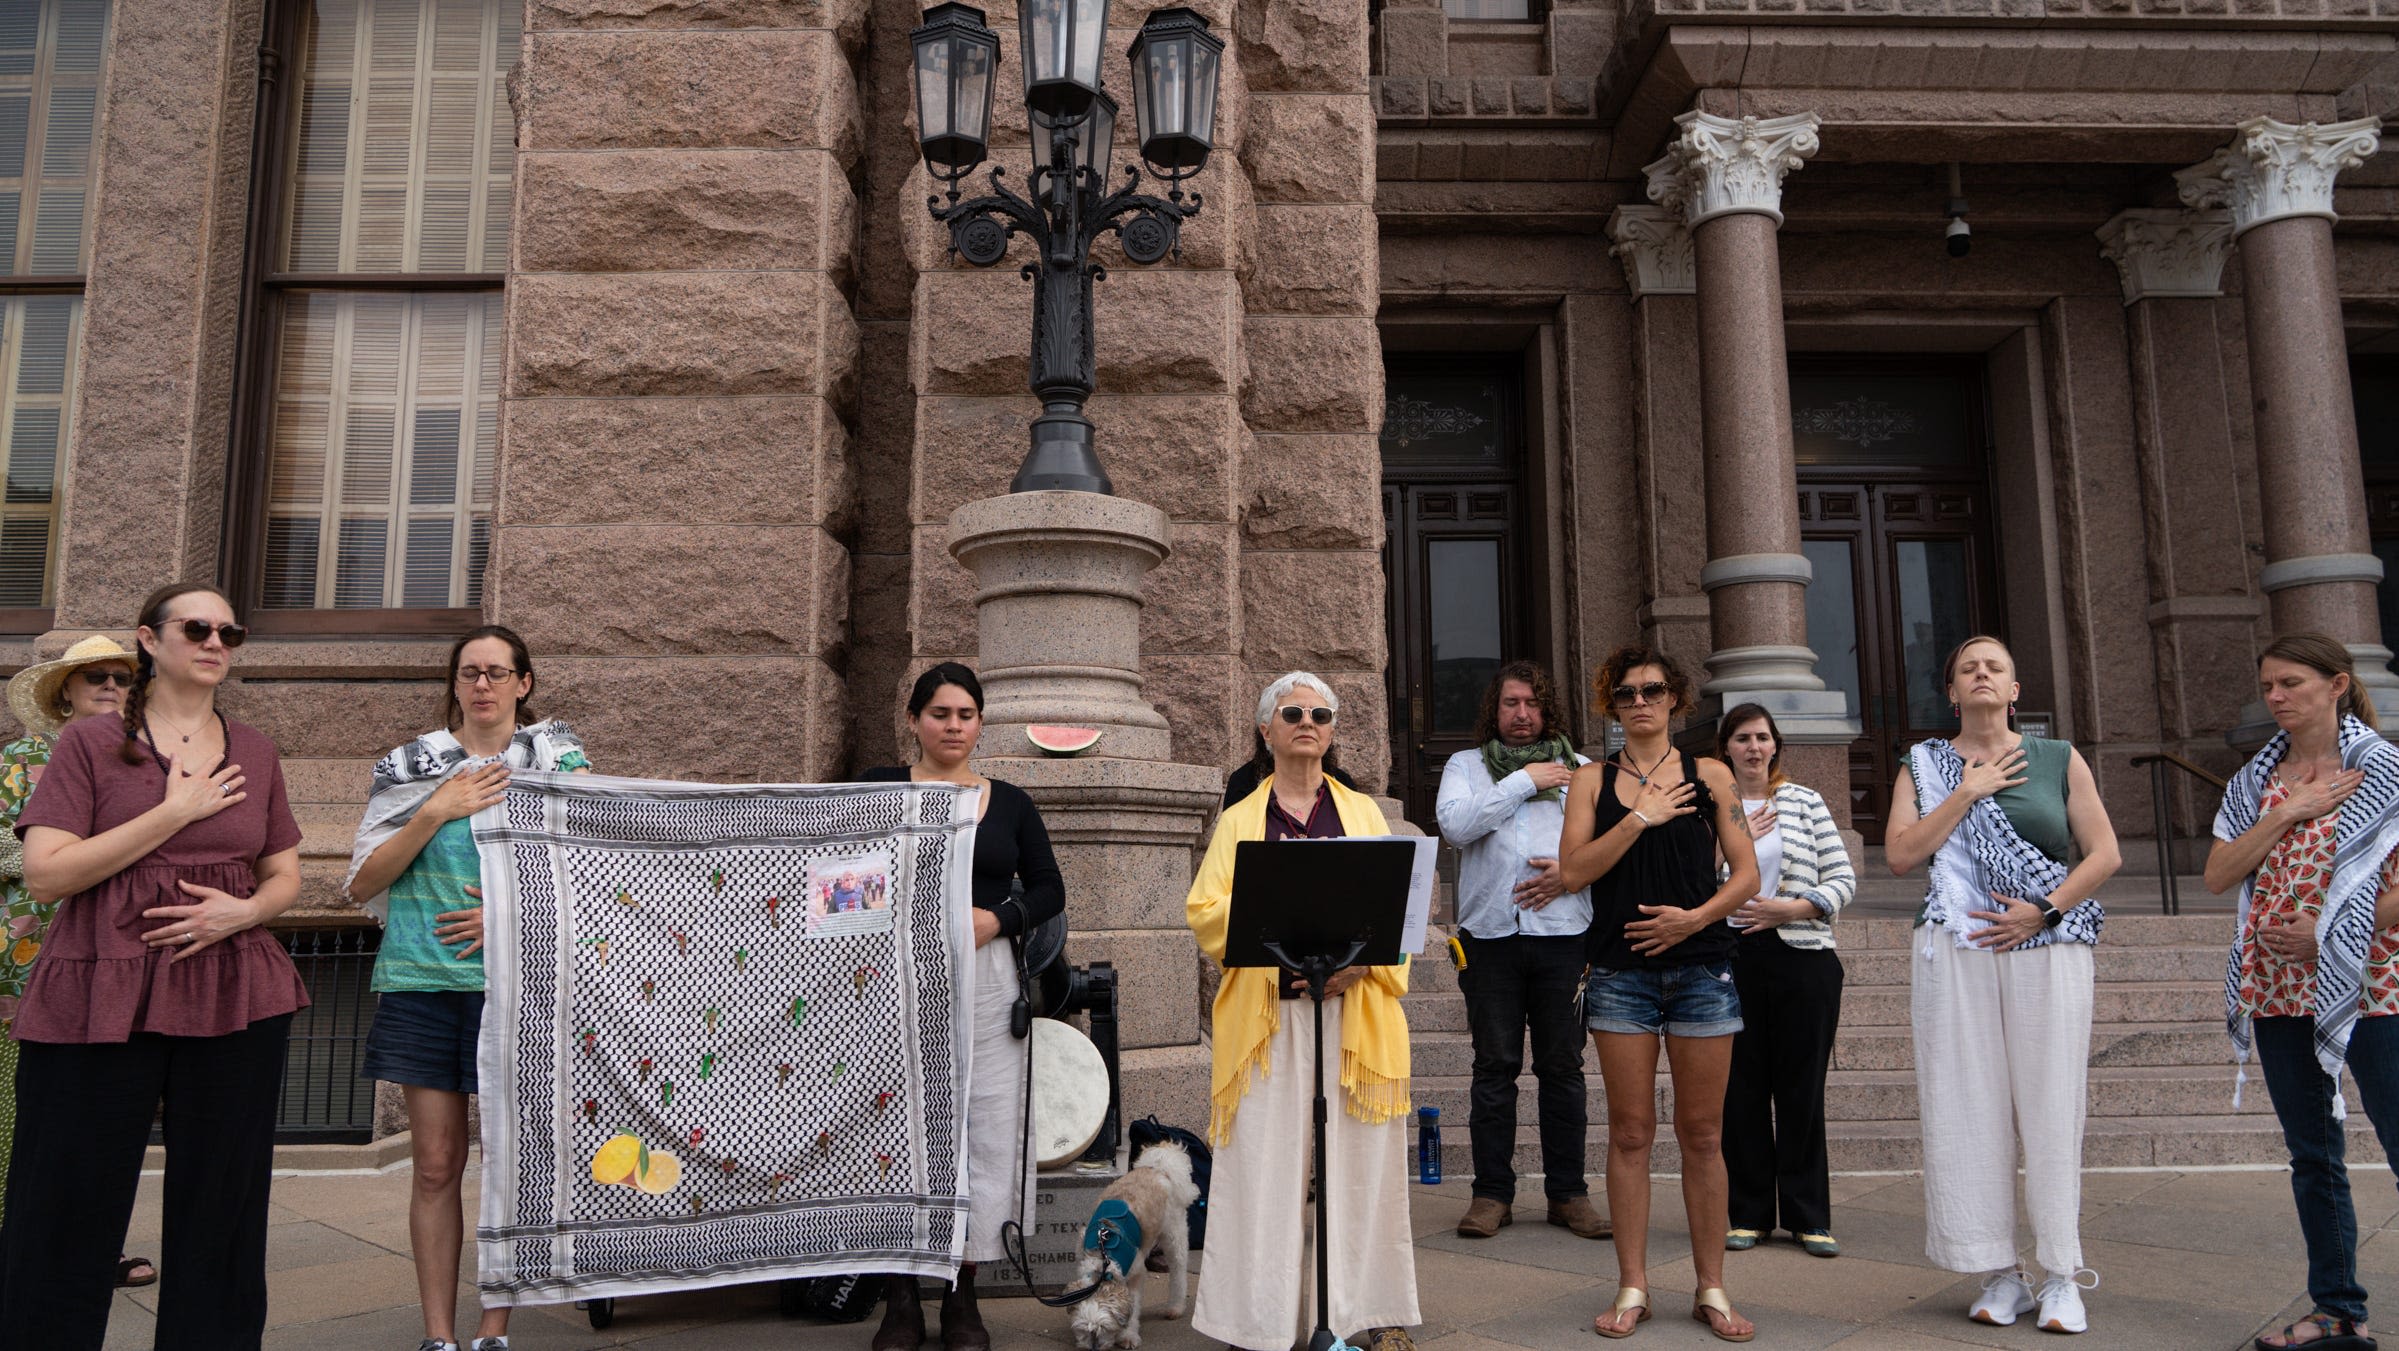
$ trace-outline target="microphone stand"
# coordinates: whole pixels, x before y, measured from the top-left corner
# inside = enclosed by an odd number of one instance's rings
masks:
[[[1325,953],[1295,959],[1279,941],[1267,941],[1263,945],[1287,973],[1305,978],[1314,1010],[1315,1063],[1313,1108],[1314,1132],[1315,1275],[1317,1318],[1307,1351],[1331,1351],[1346,1345],[1329,1327],[1329,1213],[1326,1195],[1328,1135],[1328,1108],[1324,1082],[1324,1005],[1327,983],[1334,972],[1353,964],[1365,949],[1368,939],[1360,936],[1339,954]]]

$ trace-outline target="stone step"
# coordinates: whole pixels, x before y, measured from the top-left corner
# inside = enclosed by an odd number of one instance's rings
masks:
[[[2233,1052],[2219,1017],[2195,1021],[2095,1024],[2092,1032],[2090,1062],[2094,1066],[2229,1066]],[[1844,1027],[1835,1041],[1833,1064],[1836,1070],[1911,1070],[1914,1065],[1912,1031],[1907,1027]]]
[[[2235,1076],[2229,1063],[2196,1066],[2100,1065],[2088,1071],[2088,1112],[2090,1120],[2158,1116],[2236,1115],[2230,1103]],[[1827,1074],[1826,1111],[1828,1122],[1918,1121],[1919,1101],[1914,1071],[1836,1069]],[[1440,1107],[1444,1123],[1466,1121],[1470,1102],[1470,1057],[1454,1054],[1456,1047],[1438,1043],[1429,1057],[1421,1043],[1415,1053],[1412,1089],[1417,1107]],[[1605,1092],[1596,1066],[1585,1063],[1586,1105],[1593,1121],[1604,1120]],[[2261,1080],[2254,1074],[2238,1115],[2271,1117],[2271,1106]],[[1529,1122],[1536,1103],[1537,1081],[1528,1076],[1518,1080],[1518,1121]],[[1660,1120],[1671,1120],[1674,1099],[1670,1077],[1662,1068],[1656,1080],[1656,1106]]]
[[[2223,999],[2221,980],[2193,980],[2185,981],[2101,981],[2094,991],[2094,1023],[2151,1023],[2204,1022],[2221,1018]],[[1841,1016],[1843,1027],[1908,1027],[1910,992],[1905,986],[1876,986],[1844,992]]]
[[[2090,1119],[2084,1137],[2085,1168],[2186,1168],[2287,1165],[2288,1154],[2272,1115],[2244,1112],[2240,1114]],[[1922,1167],[1920,1127],[1914,1122],[1829,1122],[1827,1151],[1835,1173],[1915,1171]],[[1472,1177],[1471,1143],[1463,1126],[1451,1127],[1445,1110],[1442,1145],[1444,1174],[1453,1179]],[[2347,1157],[2352,1164],[2383,1162],[2382,1151],[2362,1113],[2354,1113],[2347,1129]],[[1519,1176],[1541,1172],[1542,1162],[1535,1128],[1519,1125],[1512,1163]],[[1653,1156],[1653,1173],[1672,1173],[1680,1170],[1680,1155],[1669,1124],[1662,1120]],[[1606,1162],[1605,1121],[1593,1128],[1586,1142],[1585,1169],[1596,1178]],[[1541,1204],[1534,1189],[1520,1186],[1520,1201],[1537,1215]],[[1406,1170],[1412,1179],[1417,1173],[1413,1135]]]

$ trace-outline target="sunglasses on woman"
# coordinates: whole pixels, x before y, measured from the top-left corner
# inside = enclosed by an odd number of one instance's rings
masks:
[[[1323,706],[1305,707],[1297,705],[1283,705],[1276,710],[1284,723],[1295,726],[1302,722],[1303,718],[1319,726],[1329,725],[1335,721],[1334,709]]]
[[[1629,684],[1615,686],[1611,692],[1611,704],[1616,707],[1628,707],[1638,703],[1658,703],[1664,701],[1669,691],[1668,685],[1662,681],[1645,682],[1637,687]]]
[[[240,647],[249,635],[246,627],[237,623],[212,624],[205,620],[194,618],[180,621],[167,621],[161,629],[179,630],[185,639],[195,644],[205,643],[213,632],[227,649]]]
[[[134,682],[135,678],[132,672],[91,670],[87,669],[78,673],[85,684],[95,689],[112,684],[119,689],[130,689]]]

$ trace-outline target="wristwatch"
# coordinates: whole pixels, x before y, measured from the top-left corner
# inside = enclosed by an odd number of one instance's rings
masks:
[[[2045,927],[2054,929],[2062,923],[2065,912],[2044,897],[2036,899],[2032,902],[2043,910],[2043,923]]]

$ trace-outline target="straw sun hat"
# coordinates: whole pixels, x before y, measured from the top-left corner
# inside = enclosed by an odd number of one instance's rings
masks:
[[[112,661],[134,664],[135,654],[108,637],[95,635],[78,640],[59,658],[24,668],[7,683],[8,710],[30,731],[45,734],[55,733],[65,720],[61,711],[63,686],[70,676],[85,666]]]

